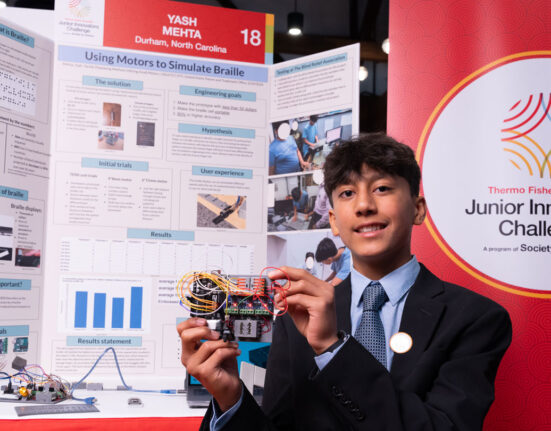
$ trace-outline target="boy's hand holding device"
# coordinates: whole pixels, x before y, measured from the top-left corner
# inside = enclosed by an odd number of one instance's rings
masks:
[[[181,361],[189,373],[198,379],[201,383],[216,400],[221,410],[225,411],[232,407],[241,397],[242,386],[239,377],[236,358],[241,353],[236,342],[225,342],[220,339],[220,334],[216,331],[211,330],[208,326],[206,320],[202,318],[191,318],[177,325],[177,330],[181,340],[182,346]],[[200,340],[208,340],[203,342]]]
[[[305,270],[285,266],[278,270],[272,271],[268,275],[272,280],[289,279],[291,283],[290,287],[285,293],[289,313],[299,332],[303,334],[314,351],[318,356],[338,340],[337,332],[336,313],[334,298],[334,287],[330,284],[318,279]],[[275,306],[279,308],[284,307],[280,294],[275,295]]]

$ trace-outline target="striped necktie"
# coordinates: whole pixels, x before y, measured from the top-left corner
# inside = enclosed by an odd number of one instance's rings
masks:
[[[362,297],[363,303],[363,310],[361,320],[354,336],[386,369],[386,346],[384,328],[378,312],[388,298],[381,284],[377,281],[372,281],[364,290]]]

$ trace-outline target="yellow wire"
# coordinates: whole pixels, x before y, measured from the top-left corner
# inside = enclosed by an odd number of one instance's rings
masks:
[[[228,281],[222,277],[215,274],[204,272],[192,272],[184,275],[179,281],[177,285],[177,293],[181,302],[192,310],[209,312],[215,311],[218,306],[218,304],[214,301],[202,298],[197,296],[192,292],[191,288],[196,281],[203,280],[209,280],[213,282],[220,291],[226,294],[226,302],[229,291]],[[189,301],[188,296],[198,302],[196,304]]]
[[[192,290],[193,284],[201,280],[210,280],[216,287],[215,292],[219,292],[225,294],[224,306],[227,308],[227,303],[229,295],[234,295],[250,297],[255,294],[254,283],[251,288],[239,286],[239,278],[226,278],[216,273],[202,272],[190,272],[181,277],[176,286],[177,294],[182,304],[193,311],[210,312],[214,312],[220,306],[217,302],[197,296]],[[190,302],[191,298],[196,302]]]

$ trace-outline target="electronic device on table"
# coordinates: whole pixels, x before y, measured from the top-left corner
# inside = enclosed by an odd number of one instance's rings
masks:
[[[220,332],[222,340],[239,341],[242,353],[238,360],[241,372],[245,372],[250,386],[249,390],[260,400],[263,382],[254,382],[254,375],[263,375],[260,369],[265,368],[272,333],[274,311],[273,294],[284,289],[279,284],[264,276],[229,276],[211,272],[194,272],[186,275],[179,280],[177,288],[181,306],[189,310],[191,317],[201,317],[206,319],[210,328]],[[188,404],[192,407],[203,407],[208,405],[211,396],[195,377],[188,374],[186,383]],[[243,368],[240,363],[244,361],[259,369],[255,372],[249,365]]]
[[[326,143],[328,144],[332,144],[338,141],[340,141],[342,134],[342,126],[340,126],[326,131]]]
[[[289,216],[293,214],[294,210],[293,200],[291,199],[283,199],[281,200],[275,200],[274,203],[274,211],[275,215],[284,216]]]
[[[219,224],[235,211],[233,205],[230,205],[225,207],[220,211],[219,215],[215,217],[212,221],[215,224]]]
[[[65,386],[58,382],[53,381],[49,383],[39,384],[34,383],[11,384],[2,387],[0,402],[14,402],[27,403],[50,404],[55,404],[70,398],[67,390]]]
[[[36,403],[41,404],[55,404],[70,398],[69,390],[69,383],[56,376],[46,375],[39,366],[31,366],[27,367],[27,361],[23,358],[16,356],[12,362],[12,368],[18,371],[16,374],[10,375],[4,372],[0,372],[0,376],[3,380],[7,380],[7,385],[2,386],[0,392],[0,402]],[[34,369],[40,369],[40,375],[30,370]]]

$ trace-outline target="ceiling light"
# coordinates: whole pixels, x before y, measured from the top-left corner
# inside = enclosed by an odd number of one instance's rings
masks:
[[[382,50],[388,55],[389,53],[389,39],[387,38],[385,39],[384,39],[381,45]]]
[[[368,69],[364,66],[360,66],[359,71],[359,75],[358,73],[359,79],[360,81],[364,81],[368,76]]]
[[[295,11],[288,14],[288,32],[290,35],[297,36],[302,34],[303,22],[303,14]]]
[[[294,11],[288,14],[287,20],[288,22],[288,34],[295,36],[301,35],[302,33],[304,17],[302,13],[297,12],[297,0],[295,0]]]

